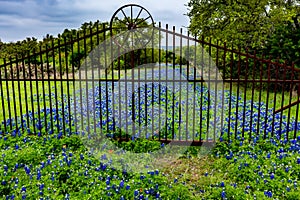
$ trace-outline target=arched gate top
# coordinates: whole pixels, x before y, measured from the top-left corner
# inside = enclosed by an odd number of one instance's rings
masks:
[[[110,28],[113,29],[118,29],[121,31],[132,30],[138,28],[143,28],[154,27],[154,22],[153,18],[148,10],[141,6],[136,4],[128,4],[119,8],[113,15],[110,21]]]

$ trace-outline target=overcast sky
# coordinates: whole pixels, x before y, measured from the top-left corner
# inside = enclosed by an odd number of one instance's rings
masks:
[[[138,4],[146,8],[151,14],[156,22],[162,22],[162,24],[169,24],[169,26],[176,26],[177,29],[188,26],[189,21],[188,17],[183,14],[187,14],[187,8],[185,5],[189,0],[109,0],[0,0],[0,41],[7,42],[22,40],[28,37],[33,37],[41,39],[47,34],[57,36],[58,33],[62,33],[64,29],[78,29],[84,22],[95,21],[99,20],[100,22],[109,21],[114,12],[120,7],[126,4],[133,3]]]

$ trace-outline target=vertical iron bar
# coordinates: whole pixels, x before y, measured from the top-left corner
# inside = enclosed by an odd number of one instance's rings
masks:
[[[36,130],[35,117],[35,112],[33,96],[34,94],[33,95],[33,91],[32,87],[33,89],[32,77],[31,64],[30,57],[31,59],[30,52],[28,52],[28,63],[29,71],[30,87],[30,95],[31,101],[32,115],[32,119],[34,131],[34,134],[36,134]]]
[[[290,138],[288,137],[289,133],[290,122],[291,112],[291,107],[289,107],[288,112],[288,116],[287,127],[287,131],[286,135],[287,133],[287,138]],[[293,61],[291,68],[291,82],[289,86],[292,86],[294,81],[294,63]],[[292,102],[292,91],[291,87],[289,87],[290,91],[289,104],[289,106]]]
[[[125,92],[124,96],[125,98],[125,108],[126,112],[124,113],[126,113],[125,118],[126,126],[125,124],[126,128],[126,140],[130,139],[128,137],[128,130],[129,126],[128,119],[129,110],[128,105],[128,85],[127,81],[128,83],[127,70],[127,66],[125,63],[125,71],[124,69],[125,77],[125,81],[124,79],[125,87]],[[113,97],[113,115],[115,118],[114,111],[114,94]],[[127,53],[131,55],[127,55],[129,56],[132,56],[131,52]],[[114,77],[114,73],[112,69],[112,76]],[[126,61],[126,53],[124,56]],[[131,62],[129,65],[132,64]],[[129,44],[132,45],[132,44],[133,43]],[[121,96],[118,97],[121,98]],[[133,134],[132,137],[134,137]],[[133,39],[132,37],[131,39]],[[112,79],[114,80],[114,78]],[[113,63],[113,60],[112,61]]]
[[[64,83],[62,79],[63,79],[63,70],[62,72],[63,65],[62,61],[61,48],[60,43],[61,37],[59,37],[58,40],[58,44],[59,48],[58,49],[59,63],[60,71],[59,69],[60,75],[60,85],[61,83],[60,87],[61,91],[60,90],[61,94],[61,103],[62,109],[61,107],[62,112],[62,116],[60,117],[62,117],[63,129],[64,136],[66,135],[66,131],[65,118],[65,102],[64,102],[65,100],[63,94],[64,96],[64,88],[63,90]],[[66,49],[66,46],[65,47]]]
[[[257,133],[258,137],[261,131],[260,130],[260,123],[261,107],[261,101],[262,87],[263,81],[262,83],[263,76],[263,72],[264,60],[263,62],[264,58],[264,56],[263,54],[261,63],[260,68],[260,79],[259,94],[259,100],[258,113],[257,128]],[[265,140],[265,137],[264,138]]]
[[[285,91],[284,90],[284,84],[286,80],[287,62],[285,62],[283,66],[284,71],[283,74],[283,78],[284,82],[282,84],[282,94],[281,105],[281,109],[284,105],[284,98],[285,100],[284,95]],[[284,113],[283,109],[281,112],[280,121],[280,131],[282,130],[283,116],[283,111]],[[286,140],[287,139],[289,139],[287,134]]]
[[[200,98],[200,140],[201,142],[204,138],[202,138],[203,126],[203,98],[204,86],[203,82],[205,81],[204,78],[204,65],[203,67],[204,59],[204,45],[200,47],[201,49],[201,66],[202,64],[201,69],[201,88],[200,93],[201,91]],[[204,35],[202,35],[201,40],[201,44],[204,44]],[[208,135],[206,132],[207,138],[206,136],[206,141],[208,140]]]
[[[185,140],[188,140],[189,123],[188,112],[189,110],[188,109],[189,103],[188,98],[189,90],[188,92],[189,88],[190,74],[189,68],[190,68],[190,39],[189,40],[190,36],[190,32],[188,32],[187,35],[188,36],[187,43],[187,55],[186,53],[187,59],[186,57],[187,61],[187,74],[186,91],[186,111],[185,115],[186,117],[186,121]]]
[[[109,71],[108,67],[107,54],[106,50],[107,52],[106,42],[104,44],[104,53],[105,69],[105,89],[106,95],[105,93],[106,105],[106,129],[107,133],[109,130],[109,126],[108,122],[109,116],[108,110],[109,112],[108,97],[108,69]],[[105,42],[106,40],[106,36],[105,32],[103,32],[103,37]],[[110,32],[112,38],[113,35],[112,34],[112,27],[109,28],[111,28]],[[111,41],[110,43],[110,47],[112,45]],[[111,62],[110,60],[109,62]],[[111,55],[112,57],[112,54]],[[113,85],[113,82],[112,83]]]
[[[88,36],[86,34],[86,29],[84,29],[83,32],[84,37],[83,41],[84,45],[84,58],[85,56],[84,65],[85,80],[85,84],[86,100],[86,104],[87,120],[87,124],[86,129],[88,133],[88,135],[89,137],[91,132],[90,129],[90,121],[89,104],[89,88],[88,75],[88,71],[87,66],[88,68],[87,57],[87,41],[86,41]]]
[[[135,62],[135,53],[134,51],[136,50],[133,50],[131,54],[131,64],[132,62],[131,66],[132,64],[131,73],[131,93],[133,97],[134,91],[134,87],[135,83],[134,80],[135,76],[134,78]],[[132,98],[132,116],[134,119],[135,109],[135,98]],[[133,120],[132,127],[132,135],[135,131],[135,124],[133,119],[132,122]]]
[[[93,133],[95,136],[96,132],[96,119],[95,100],[96,100],[95,93],[95,74],[94,70],[95,68],[94,63],[94,59],[93,44],[93,36],[92,27],[89,27],[89,32],[90,38],[89,36],[90,42],[90,57],[91,61],[90,66],[91,64],[92,82],[92,98],[91,98],[93,102],[92,101],[93,117]]]
[[[40,102],[39,86],[38,79],[38,69],[36,55],[37,55],[34,49],[33,55],[34,63],[33,63],[35,71],[35,80],[36,94],[37,100],[36,98],[37,103],[38,111],[37,109],[38,119],[37,124],[39,128],[37,129],[40,129],[41,119]],[[40,130],[38,130],[38,133],[40,133]]]
[[[147,106],[148,102],[148,93],[147,95],[148,87],[147,72],[147,67],[145,67],[145,112],[146,122],[145,126],[146,126],[145,138],[147,137],[148,131],[148,104]],[[145,59],[147,58],[147,54],[145,50],[144,52],[144,55]]]
[[[173,55],[172,55],[173,73],[173,81],[172,79],[173,84],[172,87],[173,85],[172,98],[172,140],[176,139],[175,138],[175,38],[176,40],[175,35],[175,26],[173,26],[173,42],[172,49],[173,47],[172,51]]]
[[[118,90],[119,94],[119,125],[121,129],[122,126],[122,108],[121,95],[122,97],[121,90],[121,82],[120,80],[117,84],[119,85],[119,92]],[[118,79],[121,79],[121,71],[120,58],[121,54],[120,50],[120,46],[118,46]],[[125,114],[125,118],[127,117]],[[134,117],[134,114],[133,115]]]
[[[299,114],[298,116],[299,112],[299,104],[297,104],[296,111],[295,127],[294,134],[294,139],[296,138],[298,130],[298,120]],[[297,95],[297,99],[300,99],[300,95],[299,91],[300,91],[299,73],[297,77],[298,87],[297,85],[298,89],[297,87],[298,90]]]
[[[218,89],[217,91],[218,85],[218,71],[219,70],[215,69],[215,80],[212,81],[215,81],[215,85],[214,83],[215,88],[214,93],[215,93],[214,104],[214,125],[213,129],[214,137],[216,136],[217,132],[216,128],[217,120],[217,103]],[[216,49],[217,47],[216,58],[216,68],[219,68],[219,42],[217,39],[217,45]],[[216,138],[213,139],[216,141]]]
[[[246,115],[246,105],[247,97],[246,99],[247,94],[248,72],[248,67],[249,53],[247,48],[246,53],[246,61],[245,74],[244,91],[244,97],[243,102],[244,100],[243,109],[243,124],[242,131],[243,137],[245,133],[245,129]],[[249,137],[248,139],[250,142],[251,138],[251,134],[249,134]]]
[[[34,105],[33,94],[34,96],[33,92],[32,87],[33,82],[32,84],[32,79],[31,75],[32,76],[31,62],[30,58],[31,60],[30,52],[28,52],[28,63],[29,71],[30,87],[30,94],[31,104],[32,114],[32,118],[34,134],[36,134],[36,126],[35,121],[36,123],[35,119],[36,121],[35,114],[36,114],[34,110],[35,110]]]
[[[10,58],[10,65],[11,77],[12,81],[11,79],[12,85],[12,90],[13,96],[12,94],[13,99],[13,103],[14,115],[16,128],[16,132],[20,131],[19,130],[18,123],[17,114],[16,99],[15,91],[14,76],[13,65],[13,61],[11,57]],[[17,58],[16,59],[17,61]],[[17,66],[17,63],[16,64]]]
[[[211,92],[210,91],[211,87],[210,89],[211,83],[211,76],[210,72],[211,66],[211,59],[209,59],[209,64],[208,62],[209,67],[208,72],[208,97],[207,114],[207,139],[208,141],[208,137],[210,130],[209,132],[210,126],[210,109],[211,103],[210,105],[211,101],[210,103],[211,100],[210,95]],[[213,56],[212,55],[212,49],[211,49],[212,47],[211,38],[209,38],[209,57]],[[215,134],[213,134],[213,142],[216,142],[215,138]]]
[[[66,75],[66,79],[67,95],[66,93],[67,97],[66,96],[67,100],[68,115],[68,119],[69,133],[67,134],[71,134],[72,125],[70,124],[72,123],[71,120],[71,99],[70,101],[71,97],[70,93],[69,78],[69,69],[68,54],[69,56],[68,52],[68,48],[69,48],[67,44],[69,42],[73,43],[72,42],[72,35],[71,37],[71,41],[67,41],[65,36],[64,38],[65,50],[64,54],[65,58]]]
[[[271,75],[270,70],[270,66],[271,58],[268,62],[268,76],[267,91],[267,95],[266,104],[266,108],[265,113],[266,111],[265,120],[264,135],[268,134],[267,133],[268,117],[268,110],[269,102],[269,98],[270,92],[269,94],[270,81],[270,77]]]
[[[98,75],[99,79],[102,79],[101,70],[100,62],[101,58],[101,57],[99,49],[100,39],[99,35],[100,36],[99,31],[99,27],[98,23],[96,28],[97,36],[97,47],[95,47],[99,50],[97,50],[97,54],[98,60],[97,59],[98,69]],[[101,84],[102,85],[101,81],[98,82],[99,86],[99,102],[101,102],[101,104],[99,108],[99,112],[100,116],[99,115],[100,120],[99,125],[100,131],[99,129],[100,133],[100,134],[102,138],[102,124],[103,126],[102,122],[103,118],[102,117],[102,111],[103,113],[102,106],[103,102],[102,101],[102,88]],[[105,30],[105,25],[103,22],[102,29],[103,30]],[[104,32],[105,34],[105,31]]]
[[[112,67],[111,74],[112,72],[112,121],[113,125],[112,129],[115,133],[116,130],[115,117],[115,96],[114,91],[115,87],[114,66],[114,53],[113,49],[114,43],[113,45],[112,40],[110,40],[111,50],[111,58],[110,63]],[[125,78],[125,93],[126,109],[126,113],[128,112],[127,101],[127,75]],[[128,133],[128,120],[126,115],[126,137]],[[126,74],[127,73],[125,69],[125,76]],[[127,136],[126,139],[128,139]],[[112,35],[111,36],[112,38]],[[120,96],[119,97],[120,99]]]
[[[239,105],[240,93],[239,95],[240,91],[239,92],[240,88],[240,84],[241,68],[241,56],[239,53],[238,58],[238,73],[237,88],[237,94],[236,109],[235,113],[236,115],[235,124],[236,124],[235,128],[235,132],[238,132],[238,123],[239,109]],[[241,49],[240,46],[238,51],[241,52]],[[242,134],[242,138],[244,138],[244,134]]]
[[[83,115],[83,93],[82,89],[83,91],[82,84],[82,69],[80,69],[84,66],[81,66],[81,64],[79,60],[79,64],[78,68],[79,67],[78,71],[79,75],[79,91],[80,95],[79,93],[80,110],[79,115],[80,115],[79,119],[80,117],[81,129],[81,133],[79,134],[84,134],[85,132],[83,126],[84,128]],[[79,38],[80,38],[79,32],[77,32],[76,39],[76,41],[78,41],[77,49],[77,53],[81,55],[80,46],[80,42]],[[77,119],[77,116],[76,117]]]
[[[25,103],[26,111],[27,125],[27,129],[29,129],[30,125],[29,125],[30,123],[29,114],[28,101],[27,103],[28,98],[27,93],[27,82],[28,81],[24,80],[28,78],[25,71],[26,71],[25,62],[24,55],[22,55],[22,61],[23,75],[24,81],[23,83],[25,96],[26,104]]]
[[[76,84],[75,86],[76,80],[75,73],[74,56],[74,43],[75,43],[73,38],[73,34],[71,34],[71,60],[72,58],[71,67],[71,76],[73,80],[72,83],[72,87],[73,91],[72,93],[73,97],[72,98],[74,113],[70,113],[68,114],[73,116],[73,117],[74,124],[71,125],[75,126],[75,130],[72,130],[76,133],[74,134],[78,134],[77,129],[78,128],[77,123],[77,114],[76,91]],[[78,44],[79,46],[79,42],[78,40]],[[71,129],[70,131],[72,131]]]
[[[22,132],[25,132],[24,126],[24,122],[23,109],[22,101],[21,88],[20,82],[22,81],[18,80],[17,83],[17,84],[19,95],[18,94],[19,100],[18,98],[19,102],[19,106],[20,116],[21,126]],[[20,73],[19,64],[18,66],[19,61],[17,57],[16,58],[16,63],[17,75],[17,79],[20,79]],[[1,75],[0,73],[0,77],[1,79]],[[25,79],[24,76],[23,79]]]
[[[154,64],[155,60],[154,55],[154,39],[153,37],[154,31],[151,38],[151,57],[152,69],[151,67],[152,71],[152,86],[153,84],[152,89],[152,138],[154,138],[154,132],[155,134],[154,126],[154,122],[157,120],[156,117],[154,119],[154,86],[155,88],[154,79],[154,66],[156,69],[156,64]],[[147,47],[145,47],[145,48],[147,52]]]
[[[169,56],[168,47],[168,24],[166,24],[166,62],[165,60],[166,66],[166,86],[165,84],[166,90],[166,103],[165,107],[166,117],[165,122],[166,120],[165,129],[165,140],[169,139],[168,138],[167,135],[168,137],[168,116],[169,118],[168,113],[168,60]]]
[[[222,87],[222,95],[221,99],[222,97],[221,118],[221,131],[224,131],[225,130],[223,125],[224,123],[224,99],[225,87],[223,82]],[[225,79],[225,75],[226,61],[226,53],[227,51],[226,42],[223,43],[224,48],[223,61],[223,75],[222,73],[223,79]],[[230,136],[229,132],[230,134],[229,128],[228,131],[228,139],[230,142]]]
[[[251,103],[250,114],[251,112],[250,121],[250,135],[252,135],[252,131],[255,131],[252,129],[253,123],[253,116],[254,112],[253,114],[254,104],[253,106],[254,102],[254,98],[255,86],[256,68],[256,62],[257,60],[256,53],[254,50],[254,59],[253,57],[254,63],[252,69],[253,70],[252,73],[252,86],[251,99]]]
[[[141,77],[140,68],[138,68],[138,88],[137,86],[138,90],[138,104],[137,102],[138,109],[137,107],[138,111],[138,117],[139,131],[139,135],[141,131],[141,99],[140,101],[141,97],[141,93],[140,89],[141,85]],[[140,57],[138,63],[141,64],[141,62]]]
[[[158,56],[159,72],[159,78],[158,82],[159,86],[159,92],[158,96],[159,100],[159,111],[161,111],[161,52],[162,54],[161,50],[162,46],[161,48],[161,38],[162,40],[161,33],[161,22],[159,22],[159,34],[158,32],[159,36],[158,40],[159,45],[158,49],[159,53],[158,51]],[[159,126],[158,131],[159,137],[158,135],[159,142],[161,139],[161,116],[159,113]]]
[[[229,111],[228,116],[228,126],[229,136],[232,132],[231,131],[231,118],[232,102],[232,95],[233,87],[232,89],[233,81],[233,75],[232,77],[233,69],[233,59],[234,55],[233,50],[233,43],[231,46],[230,64],[230,78],[229,83],[230,81],[229,98],[229,106],[228,113]],[[235,130],[234,135],[234,139],[237,139],[237,133]],[[234,128],[233,126],[232,130]]]
[[[181,121],[182,116],[181,111],[182,95],[182,74],[183,74],[182,70],[183,66],[181,65],[183,65],[182,61],[183,63],[182,56],[182,50],[183,40],[182,42],[183,34],[183,30],[184,29],[180,28],[180,50],[179,48],[180,54],[179,52],[180,60],[180,75],[179,73],[180,77],[179,92],[179,100],[178,104],[179,116],[179,120],[178,118],[179,124],[179,128],[178,126],[179,130],[179,137],[178,135],[179,140],[182,140],[181,131],[182,126],[180,125],[182,124]]]
[[[42,91],[43,99],[44,109],[43,107],[44,111],[44,125],[46,126],[46,130],[48,130],[47,118],[46,114],[47,114],[46,110],[46,106],[45,91],[45,84],[44,75],[44,71],[43,64],[44,66],[42,55],[42,47],[41,44],[39,50],[40,54],[39,52],[40,58],[41,71],[42,75]]]
[[[49,67],[50,69],[49,56],[48,46],[46,43],[46,59],[47,71],[48,87],[49,100],[50,108],[50,116],[51,130],[52,134],[54,133],[53,116],[52,111],[53,113],[52,103],[52,99],[51,86],[50,75],[50,71]]]
[[[130,18],[131,22],[132,24],[133,22],[133,6],[131,4],[131,17],[130,15],[131,19]]]
[[[3,82],[2,75],[2,70],[0,67],[0,87],[1,95],[2,107],[2,111],[4,123],[4,130],[6,134],[7,132],[7,127],[6,116],[6,112],[4,100],[4,93],[3,89],[4,82],[5,82],[6,84],[7,80],[7,79],[6,75],[4,79],[5,81]],[[4,59],[3,58],[4,66],[6,65],[6,60]]]
[[[278,75],[279,77],[279,66],[275,65],[276,69],[276,79],[274,91],[274,97],[273,112],[274,110],[273,114],[272,125],[272,130],[271,134],[272,138],[274,136],[275,124],[275,114],[276,116],[275,112],[276,108],[277,92],[277,87],[278,83],[277,82],[279,78]],[[279,58],[278,57],[277,62],[279,62]]]
[[[8,82],[10,81],[6,81],[6,94],[8,102],[7,101],[8,107],[8,111],[9,117],[8,121],[10,122],[9,127],[10,125],[10,130],[12,130],[12,121],[11,123],[12,118],[11,107],[10,100],[10,96],[9,87],[10,89],[9,85],[10,86]],[[4,60],[4,65],[5,75],[5,79],[8,80],[7,67],[6,60]],[[7,121],[5,121],[6,127],[7,125]]]
[[[195,35],[194,39],[195,43],[194,44],[194,60],[193,73],[194,77],[193,78],[193,116],[192,114],[193,118],[193,120],[192,127],[193,125],[192,134],[192,139],[194,142],[195,138],[195,134],[196,118],[195,120],[196,116],[196,111],[195,113],[196,107],[196,88],[197,84],[196,86],[197,79],[196,81],[197,77],[196,75],[197,71],[197,39]]]
[[[57,132],[60,130],[59,116],[58,109],[58,98],[57,89],[58,91],[57,84],[57,80],[58,82],[57,76],[57,72],[55,60],[54,40],[52,40],[51,46],[53,47],[50,49],[53,49],[52,54],[53,67],[54,73],[54,81],[55,101],[56,120]]]

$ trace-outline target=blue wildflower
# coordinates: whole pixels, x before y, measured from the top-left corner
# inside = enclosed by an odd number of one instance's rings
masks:
[[[223,190],[221,193],[221,198],[224,199],[226,198],[226,192]]]
[[[134,196],[137,196],[139,193],[139,191],[137,190],[134,191]]]

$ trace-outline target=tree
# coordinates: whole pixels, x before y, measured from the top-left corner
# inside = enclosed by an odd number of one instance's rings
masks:
[[[240,47],[242,51],[246,49],[250,54],[256,52],[256,56],[260,58],[263,54],[267,57],[271,56],[272,60],[283,62],[286,60],[288,65],[295,63],[295,68],[300,67],[300,13],[300,0],[246,0],[248,1],[238,0],[234,1],[230,0],[191,0],[188,4],[189,9],[188,14],[190,18],[190,31],[198,37],[203,36],[211,37],[213,42],[220,41],[230,43],[226,46],[232,46],[236,49]],[[244,76],[249,78],[252,76],[249,72],[253,71],[254,64],[252,60],[245,61],[245,59],[240,60],[236,57],[231,58],[227,55],[226,60],[222,62],[222,58],[219,57],[218,63],[221,63],[218,67],[223,73],[224,78],[232,77],[236,78]],[[275,67],[271,67],[269,73],[263,73],[262,78],[267,78],[292,79],[296,77],[300,78],[300,74],[289,71],[284,75],[277,70],[282,70]],[[286,90],[289,90],[291,84],[281,84],[277,83],[275,84],[267,84],[268,89],[272,89],[277,84],[277,89],[281,87]],[[263,65],[262,72],[268,71],[268,65]],[[211,57],[216,60],[215,52],[212,52]],[[228,73],[231,68],[232,72]]]
[[[297,17],[300,13],[299,0],[234,0],[236,1],[228,0],[190,0],[187,6],[189,7],[188,15],[190,19],[190,24],[189,29],[193,34],[198,36],[202,35],[214,38],[215,39],[228,42],[233,42],[235,47],[240,46],[246,48],[261,48],[265,47],[266,40],[275,32],[276,28],[291,22],[295,27],[299,29],[299,23]]]
[[[297,67],[300,67],[300,30],[298,18],[295,17],[293,20],[293,23],[290,22],[280,26],[276,27],[274,33],[267,38],[264,49],[261,51],[265,54],[269,54],[274,58],[275,58],[279,57],[281,62],[287,61],[289,65],[291,65],[293,61],[294,63]]]

